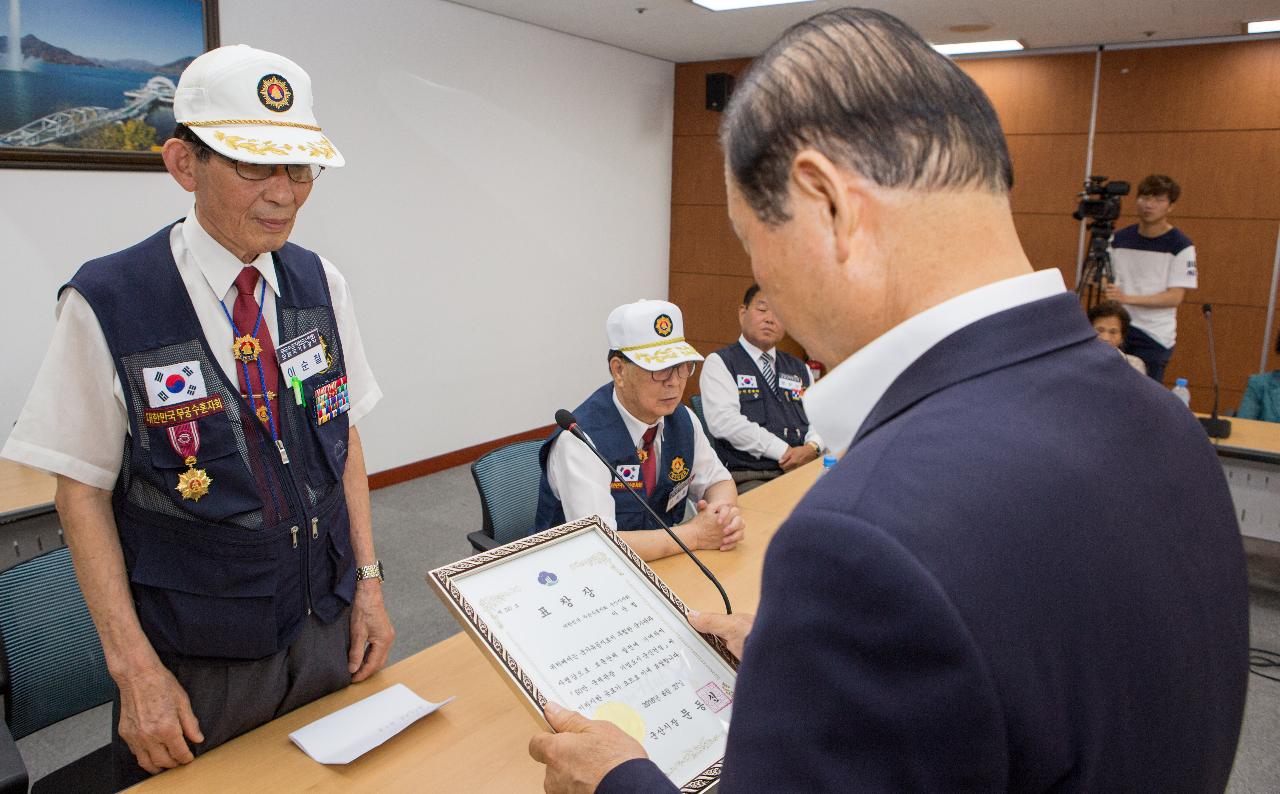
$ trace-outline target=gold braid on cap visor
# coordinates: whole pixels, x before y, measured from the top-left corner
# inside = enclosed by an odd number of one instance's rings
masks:
[[[312,125],[296,122],[273,120],[241,119],[230,119],[226,120],[200,121],[177,121],[187,127],[203,127],[249,125],[266,125],[299,128],[317,132],[321,132],[322,128],[316,125]]]
[[[662,364],[676,359],[687,360],[686,356],[692,355],[701,357],[699,353],[681,337],[673,339],[639,345],[619,348],[619,352],[623,352],[635,363],[641,363]],[[633,352],[661,346],[665,348],[652,353]]]

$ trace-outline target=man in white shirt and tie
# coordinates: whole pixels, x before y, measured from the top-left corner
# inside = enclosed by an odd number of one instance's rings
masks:
[[[822,441],[810,427],[801,400],[813,377],[804,361],[775,347],[786,333],[757,284],[750,285],[738,310],[741,335],[737,342],[707,356],[700,381],[704,415],[716,449],[742,494],[820,456]]]

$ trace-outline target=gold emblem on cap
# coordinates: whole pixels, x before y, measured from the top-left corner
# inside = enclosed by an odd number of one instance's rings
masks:
[[[209,492],[212,480],[204,469],[194,469],[195,457],[189,456],[185,461],[190,468],[179,475],[178,483],[175,489],[180,493],[183,499],[197,501]]]
[[[262,346],[259,340],[255,337],[248,335],[243,335],[238,337],[234,340],[232,348],[233,356],[239,361],[243,363],[253,363],[258,359],[262,351]]]
[[[673,322],[670,316],[664,313],[659,315],[654,322],[654,329],[657,334],[662,337],[668,337],[672,332],[674,327]]]
[[[268,74],[261,78],[258,85],[258,96],[263,105],[270,110],[277,112],[284,112],[290,109],[293,103],[293,96],[291,88],[283,76],[276,74]]]
[[[682,481],[688,477],[690,473],[682,456],[677,456],[673,458],[669,475],[670,480],[674,482],[678,482]]]

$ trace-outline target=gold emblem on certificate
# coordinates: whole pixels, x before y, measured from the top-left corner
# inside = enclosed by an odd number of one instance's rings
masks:
[[[187,471],[180,474],[176,488],[184,500],[196,501],[208,494],[213,480],[205,470],[195,468],[200,444],[199,430],[196,422],[192,421],[175,425],[167,428],[167,434],[172,447],[188,467]]]
[[[235,338],[232,348],[233,356],[239,361],[243,363],[251,363],[256,362],[262,351],[262,346],[259,340],[255,337],[246,334]]]

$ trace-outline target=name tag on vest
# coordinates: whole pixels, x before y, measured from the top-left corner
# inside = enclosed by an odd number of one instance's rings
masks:
[[[277,355],[282,371],[289,380],[297,379],[302,380],[327,369],[327,352],[323,339],[316,328],[277,346]]]
[[[686,497],[689,489],[690,481],[686,481],[674,489],[668,501],[665,512],[669,512],[681,503]]]
[[[780,375],[778,379],[778,385],[780,389],[787,391],[798,391],[802,389],[804,384],[800,379],[792,376]]]

